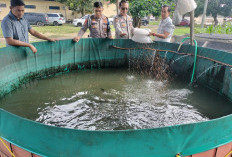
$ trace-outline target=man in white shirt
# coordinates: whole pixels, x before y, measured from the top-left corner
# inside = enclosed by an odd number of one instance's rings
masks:
[[[171,10],[170,6],[164,5],[163,7],[162,5],[162,9],[161,16],[162,14],[162,19],[160,23],[158,28],[157,33],[152,33],[153,36],[155,36],[155,41],[157,41],[170,42],[174,31],[175,27],[172,22],[172,18],[171,20],[170,15]]]

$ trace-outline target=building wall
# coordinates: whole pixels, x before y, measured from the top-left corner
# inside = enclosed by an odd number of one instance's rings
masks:
[[[25,4],[28,5],[32,5],[36,7],[36,8],[33,9],[25,8],[25,12],[29,12],[44,13],[62,13],[66,18],[67,19],[72,19],[76,18],[81,17],[81,15],[73,12],[74,11],[69,10],[64,4],[57,2],[53,1],[39,0],[24,0]],[[0,20],[1,20],[9,13],[10,9],[9,10],[10,4],[10,0],[0,0],[0,7],[1,6],[1,4],[6,4],[6,7],[1,7],[0,8]],[[109,17],[111,17],[115,15],[116,13],[116,6],[113,4],[111,4],[105,3],[104,8],[104,12],[102,13]],[[55,10],[48,7],[53,6],[59,7],[59,10]]]

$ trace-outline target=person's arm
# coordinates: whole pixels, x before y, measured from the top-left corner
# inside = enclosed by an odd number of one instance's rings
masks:
[[[40,39],[47,40],[53,42],[57,40],[53,39],[47,37],[43,35],[31,28],[29,31],[30,34]]]
[[[171,22],[169,23],[166,25],[165,24],[164,33],[162,34],[154,33],[151,35],[164,39],[168,38],[168,37],[171,33],[171,31],[172,33],[175,27],[174,26]]]
[[[5,39],[8,45],[15,46],[19,46],[28,47],[33,51],[31,52],[36,53],[37,51],[37,49],[31,44],[27,43],[17,40],[14,39],[10,37],[6,37]]]
[[[164,32],[163,34],[153,33],[151,34],[154,36],[164,39],[169,38],[167,37],[171,34],[168,32]]]
[[[88,21],[89,23],[89,18],[91,17],[86,18],[86,19],[83,26],[82,27],[79,32],[77,36],[73,38],[74,43],[75,42],[79,42],[80,39],[84,34],[88,28],[89,26]]]

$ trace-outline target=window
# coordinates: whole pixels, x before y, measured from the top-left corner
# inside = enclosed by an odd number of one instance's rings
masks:
[[[25,5],[25,8],[32,9],[36,9],[36,6],[34,5]]]
[[[6,4],[0,3],[0,8],[6,8]]]
[[[48,14],[47,13],[48,17],[53,17],[53,14]]]
[[[49,9],[54,10],[60,10],[60,7],[58,6],[49,6]]]
[[[49,18],[50,17],[59,17],[58,14],[47,14]]]

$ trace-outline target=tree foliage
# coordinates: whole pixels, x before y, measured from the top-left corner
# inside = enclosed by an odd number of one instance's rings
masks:
[[[207,16],[212,15],[214,19],[216,26],[218,23],[217,16],[219,15],[226,16],[230,16],[231,14],[232,4],[232,0],[209,0],[208,5],[207,11],[206,14]],[[195,11],[195,16],[197,17],[203,13],[204,5],[205,2],[202,0],[196,0],[198,6],[196,10]]]
[[[69,7],[70,10],[75,11],[78,13],[81,13],[83,17],[86,13],[91,13],[93,10],[93,4],[94,0],[55,0],[62,3]]]
[[[161,15],[161,10],[163,5],[166,4],[171,6],[174,7],[175,3],[175,1],[173,0],[131,0],[130,3],[130,12],[134,20],[134,25],[135,27],[140,26],[140,20],[141,18],[149,15],[150,14],[157,17]]]
[[[116,5],[117,15],[119,12],[119,4],[120,0],[110,0],[110,2],[115,4]]]

